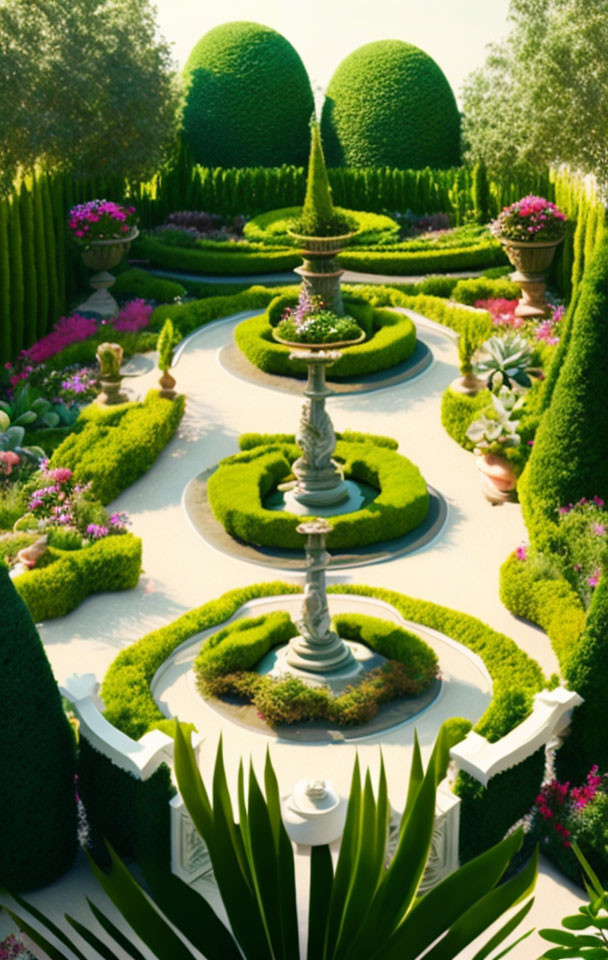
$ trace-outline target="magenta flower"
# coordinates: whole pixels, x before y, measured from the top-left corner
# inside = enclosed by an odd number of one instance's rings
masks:
[[[87,535],[91,537],[93,540],[97,540],[101,539],[105,537],[109,534],[109,528],[103,525],[92,523],[87,526],[86,531]]]
[[[593,589],[597,586],[599,582],[601,574],[601,569],[597,569],[587,578],[587,582]]]
[[[598,536],[603,536],[606,532],[606,528],[605,524],[600,523],[596,523],[593,527],[593,533]]]
[[[515,553],[516,557],[521,561],[525,561],[527,557],[527,548],[525,544],[522,544],[516,548]]]

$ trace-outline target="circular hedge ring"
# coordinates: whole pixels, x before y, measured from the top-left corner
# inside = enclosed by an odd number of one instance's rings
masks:
[[[346,479],[359,481],[377,489],[378,496],[362,509],[330,518],[333,528],[327,539],[328,549],[345,549],[362,546],[403,536],[416,528],[424,521],[430,506],[427,486],[418,468],[405,457],[390,449],[372,443],[348,442],[339,440],[336,447],[335,458],[342,464]],[[212,512],[230,535],[244,542],[259,546],[303,550],[303,537],[295,530],[303,517],[286,512],[266,509],[263,502],[291,473],[291,465],[301,452],[296,444],[279,443],[258,446],[223,460],[208,481],[208,497]]]
[[[365,331],[367,336],[365,342],[343,349],[341,358],[328,369],[328,380],[340,380],[348,378],[360,378],[389,369],[409,359],[416,348],[416,329],[412,320],[405,314],[385,308],[376,309],[363,300],[344,298],[345,311],[351,314]],[[248,361],[266,373],[305,379],[307,367],[301,362],[290,360],[291,348],[278,343],[273,336],[273,329],[286,307],[294,306],[298,299],[279,296],[272,301],[265,314],[248,319],[237,326],[234,336],[235,342]]]
[[[294,241],[289,232],[293,221],[301,218],[302,206],[295,206],[268,211],[253,218],[246,224],[243,232],[246,239],[252,242],[264,243],[273,246],[281,245],[294,246]],[[400,234],[399,224],[389,216],[357,210],[346,209],[337,207],[336,213],[353,222],[354,235],[349,241],[349,246],[355,245],[374,246],[378,244],[393,243],[399,240]]]

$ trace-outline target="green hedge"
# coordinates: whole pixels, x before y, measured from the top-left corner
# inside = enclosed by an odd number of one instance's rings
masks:
[[[77,432],[71,433],[55,451],[50,462],[51,467],[66,467],[72,470],[76,483],[91,483],[92,494],[105,505],[147,472],[176,431],[184,412],[185,398],[180,394],[173,400],[162,399],[156,390],[149,392],[143,403],[126,404],[113,408],[104,408],[92,405],[84,409],[79,418],[84,425]]]
[[[558,507],[597,495],[608,501],[608,408],[606,404],[606,384],[608,380],[608,354],[604,332],[608,306],[608,237],[603,241],[583,279],[572,324],[571,341],[554,388],[550,405],[541,419],[527,469],[520,483],[520,498],[531,541],[537,547],[550,546]]]
[[[303,260],[298,253],[285,247],[256,249],[245,242],[233,245],[226,243],[212,245],[209,241],[205,247],[187,248],[164,244],[157,239],[150,236],[141,236],[136,243],[136,251],[138,258],[146,260],[154,267],[180,272],[217,275],[233,275],[262,274],[289,271],[300,265]]]
[[[277,288],[254,285],[243,292],[225,296],[214,296],[197,300],[182,304],[167,304],[156,308],[151,315],[150,326],[153,330],[160,330],[167,318],[171,319],[174,325],[184,337],[212,320],[250,309],[265,309],[281,288]],[[288,291],[297,293],[297,287],[287,287]]]
[[[140,298],[157,301],[159,303],[169,302],[187,294],[186,288],[179,282],[154,275],[144,270],[135,268],[129,268],[118,274],[112,288],[112,293],[121,297]]]
[[[425,481],[417,467],[401,455],[373,444],[338,441],[334,457],[343,465],[345,476],[368,484],[381,491],[373,502],[359,510],[332,518],[332,530],[327,539],[328,549],[348,549],[402,536],[419,526],[428,512],[429,497]],[[291,464],[301,453],[297,446],[276,444],[266,447],[258,447],[223,460],[208,480],[208,498],[213,513],[229,534],[245,542],[263,546],[302,550],[302,536],[295,531],[302,518],[282,511],[264,509],[263,501],[291,472]]]
[[[549,637],[563,675],[568,675],[568,663],[585,628],[586,613],[577,593],[563,577],[549,579],[539,573],[533,562],[529,560],[522,561],[513,554],[503,563],[500,573],[500,598],[510,612],[541,627]]]
[[[510,300],[517,299],[521,296],[521,289],[519,285],[506,277],[490,278],[482,277],[478,278],[470,278],[458,281],[454,287],[451,294],[453,301],[474,306],[477,300],[500,299]]]
[[[270,211],[259,215],[248,222],[244,229],[244,235],[247,240],[274,245],[294,245],[289,235],[292,222],[301,216],[302,206],[292,206]],[[354,221],[358,232],[349,242],[349,246],[366,246],[397,241],[400,235],[400,225],[389,216],[364,211],[352,210],[336,207],[335,212],[339,215]]]
[[[455,98],[448,81],[437,63],[420,48],[399,40],[381,40],[366,44],[353,52],[339,64],[329,83],[322,113],[322,132],[329,165],[365,168],[383,166],[419,169],[426,167],[449,168],[458,164],[460,157],[460,118]]]
[[[2,775],[2,814],[0,818],[0,886],[16,892],[40,887],[55,881],[70,868],[77,851],[77,822],[74,790],[75,748],[73,732],[63,710],[55,679],[31,616],[10,580],[7,568],[0,561],[0,698],[3,714],[0,754]]]
[[[416,329],[414,324],[406,315],[386,309],[374,309],[372,318],[373,335],[363,343],[343,349],[341,358],[327,369],[330,381],[362,377],[392,368],[408,359],[416,348]],[[237,346],[253,365],[268,373],[306,379],[306,366],[301,362],[290,360],[291,349],[275,341],[272,335],[273,326],[268,318],[272,304],[266,314],[243,321],[235,330],[234,337]],[[345,310],[360,322],[361,311],[345,299]],[[288,302],[286,297],[276,298]]]
[[[440,631],[470,649],[482,658],[493,681],[493,699],[474,729],[492,742],[505,735],[527,716],[531,709],[533,695],[545,685],[541,668],[509,638],[469,615],[426,601],[417,600],[397,592],[369,586],[337,584],[329,588],[329,593],[345,593],[374,597],[393,605],[406,620]],[[298,593],[302,589],[286,583],[275,582],[253,585],[232,591],[184,615],[172,623],[151,633],[122,651],[109,668],[101,688],[107,719],[135,739],[165,720],[152,695],[150,684],[157,670],[180,645],[197,634],[227,621],[245,602],[258,597]],[[533,802],[543,776],[537,762],[527,761],[501,775],[501,822],[511,817],[509,825],[519,818],[522,805],[527,811]],[[495,836],[497,827],[487,815],[489,791],[479,785],[474,796],[467,796],[466,813],[461,820],[463,835],[472,838],[477,850],[487,846],[489,836]],[[460,776],[456,791],[464,796],[467,787]],[[463,859],[474,854],[470,844],[462,851]]]
[[[147,780],[141,780],[116,765],[87,741],[81,733],[79,741],[78,772],[78,792],[84,804],[92,835],[89,844],[97,858],[107,856],[104,840],[109,841],[120,857],[153,858],[165,867],[170,867],[171,853],[169,802],[176,792],[168,765],[162,764]]]
[[[566,678],[570,689],[575,690],[585,702],[574,710],[569,734],[556,757],[556,770],[560,779],[567,779],[574,783],[582,783],[593,764],[597,764],[601,772],[608,770],[608,743],[605,729],[608,706],[606,675],[606,664],[608,660],[608,577],[604,573],[595,589],[585,628],[566,664]]]
[[[430,272],[470,270],[479,269],[495,264],[503,264],[506,259],[503,248],[491,242],[487,242],[474,246],[419,251],[399,250],[389,250],[347,249],[338,256],[339,264],[343,269],[366,273],[400,275],[416,274]]]
[[[23,573],[14,579],[14,584],[36,622],[66,616],[89,596],[100,592],[133,589],[138,584],[142,563],[142,545],[140,539],[130,534],[106,537],[81,550],[63,550],[48,548],[55,558],[52,563]]]
[[[243,451],[252,449],[256,447],[277,444],[288,444],[292,445],[296,443],[295,434],[274,434],[249,432],[240,435],[238,439],[239,449]],[[335,432],[336,439],[351,443],[371,443],[377,446],[396,451],[399,445],[395,439],[382,435],[347,430],[342,432]]]
[[[472,422],[480,416],[483,411],[487,410],[491,403],[489,390],[485,389],[475,396],[469,396],[454,391],[449,387],[443,392],[441,407],[441,422],[447,433],[463,448],[470,451],[474,449],[474,443],[467,438],[466,432]]]

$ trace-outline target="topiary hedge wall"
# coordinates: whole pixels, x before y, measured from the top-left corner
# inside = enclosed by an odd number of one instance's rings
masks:
[[[6,566],[0,563],[0,699],[3,713],[2,734],[0,740],[0,768],[2,779],[0,827],[0,885],[14,891],[33,889],[53,882],[71,866],[77,851],[77,827],[74,779],[76,765],[74,735],[63,710],[56,682],[31,616],[12,584]]]
[[[352,52],[338,67],[329,83],[322,114],[322,131],[328,166],[376,167],[381,166],[417,169],[427,166],[440,168],[457,166],[460,156],[460,126],[459,113],[451,87],[440,68],[431,57],[415,46],[398,40],[386,40],[369,43]]]
[[[312,90],[304,65],[294,47],[280,34],[268,27],[248,21],[233,21],[216,27],[204,35],[193,48],[184,69],[184,76],[188,85],[183,118],[185,138],[196,161],[205,165],[230,167],[277,166],[284,163],[304,164],[308,156],[309,138],[308,124],[314,109]]]

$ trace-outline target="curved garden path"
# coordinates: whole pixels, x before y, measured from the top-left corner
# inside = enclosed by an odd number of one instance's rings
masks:
[[[216,552],[193,531],[180,504],[188,480],[237,450],[237,435],[247,431],[294,432],[302,402],[298,396],[278,393],[235,378],[219,366],[218,355],[239,320],[251,312],[210,323],[189,339],[174,370],[178,389],[187,396],[186,413],[177,434],[147,475],[123,493],[112,506],[131,515],[133,532],[144,539],[144,571],[139,586],[131,592],[93,596],[66,618],[41,624],[41,634],[58,682],[75,673],[95,673],[99,681],[119,650],[150,631],[231,588],[270,579],[269,571]],[[432,366],[417,379],[375,392],[329,400],[334,426],[390,435],[399,440],[399,449],[419,466],[427,482],[443,493],[449,505],[448,521],[437,539],[425,549],[395,560],[329,576],[330,582],[356,582],[389,588],[468,612],[510,636],[550,674],[558,668],[546,635],[509,614],[498,599],[498,571],[507,554],[527,537],[518,504],[493,507],[483,499],[473,457],[456,445],[440,426],[441,393],[458,374],[455,340],[453,333],[432,323],[419,331],[435,354]],[[538,926],[557,925],[559,918],[575,905],[571,888],[545,865],[532,923]],[[395,769],[395,806],[401,802],[409,764],[412,724],[408,736],[398,736],[388,767]],[[292,764],[286,764],[284,778],[278,768],[281,790],[289,789],[296,778],[309,772],[299,759],[309,755],[309,745],[291,745],[281,755],[298,752],[297,777]],[[316,745],[315,776],[332,776],[336,748]],[[148,371],[131,381],[131,389],[141,395],[156,384],[157,372],[143,359]],[[542,953],[541,940],[526,941],[512,955],[515,960],[529,959]],[[423,748],[430,747],[442,711],[431,724],[433,707],[423,716]],[[248,732],[246,749],[261,757],[267,737]],[[243,729],[228,731],[229,753],[243,750]],[[180,703],[179,688],[170,683],[159,696]],[[482,711],[484,698],[474,696],[469,704],[472,719]],[[203,747],[203,761],[213,755],[215,737],[209,737]],[[362,759],[376,763],[377,747],[367,744]],[[74,881],[68,878],[48,890],[64,888],[69,901]],[[277,572],[276,579],[301,582],[302,577]],[[327,770],[318,768],[319,749],[325,752]],[[342,755],[345,769],[350,769],[351,746]],[[468,713],[466,690],[458,714]],[[45,903],[43,890],[36,901]],[[189,719],[180,707],[180,719]]]

